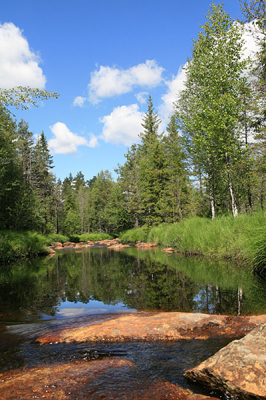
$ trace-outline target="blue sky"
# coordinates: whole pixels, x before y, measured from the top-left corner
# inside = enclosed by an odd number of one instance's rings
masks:
[[[31,108],[25,111],[12,110],[19,122],[22,117],[28,123],[30,130],[36,135],[44,131],[54,159],[54,172],[58,178],[63,179],[71,172],[74,176],[78,171],[82,171],[86,179],[90,179],[100,171],[108,169],[115,179],[114,167],[124,163],[124,155],[131,144],[138,142],[138,135],[141,131],[141,119],[147,108],[147,96],[151,95],[156,109],[163,121],[161,129],[168,123],[168,119],[178,88],[182,87],[182,68],[191,54],[192,38],[196,39],[201,25],[205,23],[211,0],[37,0],[9,0],[2,2],[0,16],[0,87],[10,88],[17,85],[37,87],[59,93],[61,97],[43,102],[39,108]],[[224,9],[234,18],[241,17],[239,0],[224,0]]]

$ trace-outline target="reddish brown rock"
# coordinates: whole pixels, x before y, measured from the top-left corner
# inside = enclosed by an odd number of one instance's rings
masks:
[[[22,370],[8,371],[0,374],[0,386],[1,400],[21,400],[41,398],[57,400],[68,399],[103,399],[114,400],[119,399],[130,400],[164,400],[168,398],[175,400],[210,400],[215,398],[196,394],[193,394],[190,390],[181,388],[176,385],[149,377],[142,381],[142,377],[138,372],[136,366],[129,361],[117,358],[107,359],[87,362],[81,361],[62,363],[56,363],[48,365],[42,365],[32,368],[25,368]]]
[[[167,253],[172,253],[176,252],[176,250],[172,248],[166,248],[161,250],[164,252]]]
[[[46,248],[48,254],[52,255],[56,253],[54,249],[50,246]]]
[[[62,244],[64,245],[63,246],[64,248],[75,247],[75,243],[73,242],[66,242]]]
[[[108,246],[108,249],[119,250],[121,250],[125,248],[130,248],[130,245],[126,245],[126,244],[124,245],[120,243],[116,244],[115,244]]]
[[[243,338],[232,342],[213,356],[195,368],[186,372],[185,376],[190,379],[195,380],[203,384],[212,388],[221,390],[246,399],[266,399],[266,325],[265,323],[255,329]]]
[[[53,247],[62,247],[63,246],[61,242],[54,242],[50,245]]]
[[[150,248],[157,247],[157,243],[150,242],[146,243],[142,242],[140,243],[138,243],[134,246],[137,248],[148,248],[146,249]]]
[[[120,239],[104,239],[106,240],[97,241],[94,243],[99,243],[97,244],[108,246],[120,243]]]
[[[255,327],[266,321],[266,315],[257,317],[233,317],[218,315],[199,314],[170,312],[164,313],[130,313],[126,315],[113,314],[108,320],[97,322],[97,320],[87,322],[87,326],[83,320],[81,327],[76,326],[72,328],[62,329],[46,333],[38,338],[37,342],[43,344],[59,342],[107,341],[148,340],[150,341],[155,340],[200,339],[206,339],[212,337],[221,337],[234,338],[243,336],[249,332]]]

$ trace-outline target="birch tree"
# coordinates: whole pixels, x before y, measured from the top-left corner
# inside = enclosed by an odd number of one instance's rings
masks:
[[[228,191],[230,195],[232,212],[235,218],[238,214],[238,209],[232,174],[232,169],[236,160],[241,156],[241,150],[239,144],[239,127],[243,106],[241,94],[248,86],[247,78],[244,73],[247,67],[247,61],[243,61],[242,56],[243,46],[240,29],[223,9],[221,4],[217,6],[213,4],[207,16],[207,21],[200,32],[197,40],[193,42],[192,58],[185,67],[187,79],[185,84],[185,88],[181,93],[176,105],[179,124],[186,138],[189,151],[194,163],[198,163],[197,167],[203,172],[208,183],[209,193],[213,219],[216,214],[215,198],[218,189],[220,172],[226,170]]]

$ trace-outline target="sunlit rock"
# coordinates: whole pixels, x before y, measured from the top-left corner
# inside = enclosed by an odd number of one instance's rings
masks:
[[[190,379],[199,382],[212,388],[227,392],[244,399],[266,399],[266,325],[265,323],[253,330],[243,338],[232,342],[213,356],[202,363],[197,367],[186,372],[185,376]]]
[[[140,243],[137,243],[135,247],[138,248],[149,248],[156,247],[157,245],[157,243],[151,242],[146,242],[148,243],[142,242],[138,242]]]
[[[49,332],[37,338],[37,342],[43,344],[59,342],[64,342],[68,343],[73,342],[98,341],[120,341],[145,340],[149,341],[191,339],[207,339],[213,337],[235,338],[243,336],[249,332],[255,327],[266,321],[266,315],[255,317],[231,317],[231,316],[172,312],[156,312],[154,313],[132,313],[125,315],[121,315],[117,314],[109,315],[108,320],[94,320],[92,324],[89,319],[87,325],[83,319],[81,326],[70,327],[66,329],[61,329]]]
[[[168,253],[172,253],[176,252],[176,250],[172,248],[164,248],[166,249],[162,249],[162,252]]]

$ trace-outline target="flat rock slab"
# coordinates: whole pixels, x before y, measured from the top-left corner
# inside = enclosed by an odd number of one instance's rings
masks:
[[[185,376],[188,378],[204,384],[212,388],[221,390],[227,392],[245,399],[266,399],[266,325],[265,323],[255,329],[240,340],[234,341],[195,368],[186,372]]]
[[[115,314],[104,321],[95,319],[91,321],[81,323],[81,326],[77,326],[70,328],[63,328],[47,332],[37,338],[37,342],[43,344],[59,342],[64,342],[68,343],[73,342],[98,341],[116,341],[145,340],[149,341],[160,340],[201,339],[207,339],[211,337],[216,337],[237,338],[245,335],[257,326],[266,322],[266,315],[254,317],[235,317],[219,315],[197,314],[189,313],[167,312],[163,313],[131,313],[124,315]]]
[[[69,400],[84,399],[97,400],[101,399],[146,400],[164,400],[169,398],[175,400],[214,400],[215,398],[197,394],[193,394],[190,390],[182,388],[169,382],[156,379],[151,377],[142,382],[142,377],[136,366],[129,361],[117,358],[107,359],[87,362],[81,361],[62,363],[56,363],[48,365],[42,365],[32,368],[26,368],[22,370],[8,371],[0,374],[0,386],[1,400],[21,400],[43,398],[57,400],[67,399]]]

